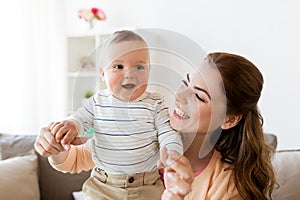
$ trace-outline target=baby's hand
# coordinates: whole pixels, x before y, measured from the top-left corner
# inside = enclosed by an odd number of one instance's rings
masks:
[[[164,168],[164,178],[165,190],[162,196],[161,200],[170,199],[183,199],[186,194],[188,194],[191,189],[191,185],[193,181],[194,176],[189,160],[178,152],[173,150],[168,151],[167,149],[163,147],[160,152],[160,160],[158,163],[158,168]]]
[[[56,141],[61,143],[65,149],[65,150],[69,150],[70,146],[70,145],[76,137],[78,135],[79,125],[75,120],[63,120],[65,121],[57,122],[53,123],[51,127],[50,128],[51,132],[54,136],[56,140]]]
[[[169,150],[165,147],[162,147],[160,150],[160,159],[157,164],[158,168],[163,168],[171,166],[174,163],[183,156],[177,151],[175,150]]]

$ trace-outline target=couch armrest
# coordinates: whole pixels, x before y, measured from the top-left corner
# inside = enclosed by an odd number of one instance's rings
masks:
[[[275,150],[276,150],[277,146],[277,136],[274,134],[270,133],[266,133],[264,134],[265,138],[265,142]]]
[[[300,195],[299,185],[300,173],[299,167],[300,165],[300,149],[296,150],[284,150],[278,151],[274,154],[273,165],[274,166],[277,180],[278,185],[279,183],[279,188],[275,188],[272,195],[274,200],[290,200],[299,199]]]

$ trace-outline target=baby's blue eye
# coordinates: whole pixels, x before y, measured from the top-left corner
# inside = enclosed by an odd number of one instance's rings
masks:
[[[141,65],[137,65],[136,68],[137,70],[141,70],[145,69],[145,67]]]
[[[124,68],[123,65],[116,65],[112,67],[115,69],[123,69]]]

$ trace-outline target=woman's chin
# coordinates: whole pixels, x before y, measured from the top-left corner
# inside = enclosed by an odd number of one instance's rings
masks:
[[[181,126],[183,125],[182,121],[173,116],[171,116],[170,120],[170,124],[173,129],[177,131],[181,132],[183,127]]]
[[[182,133],[187,134],[194,134],[198,132],[199,128],[196,124],[189,120],[180,120],[173,116],[171,116],[170,121],[170,126],[175,130]]]

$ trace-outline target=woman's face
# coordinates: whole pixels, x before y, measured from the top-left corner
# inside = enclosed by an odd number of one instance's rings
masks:
[[[172,114],[170,121],[171,126],[176,130],[185,134],[193,133],[198,135],[200,134],[205,135],[208,131],[212,130],[216,130],[222,124],[224,117],[225,109],[226,102],[224,94],[225,94],[222,90],[223,86],[221,80],[219,72],[215,68],[211,67],[208,61],[204,61],[200,67],[200,68],[191,73],[187,75],[186,80],[183,80],[176,92],[176,107]]]

